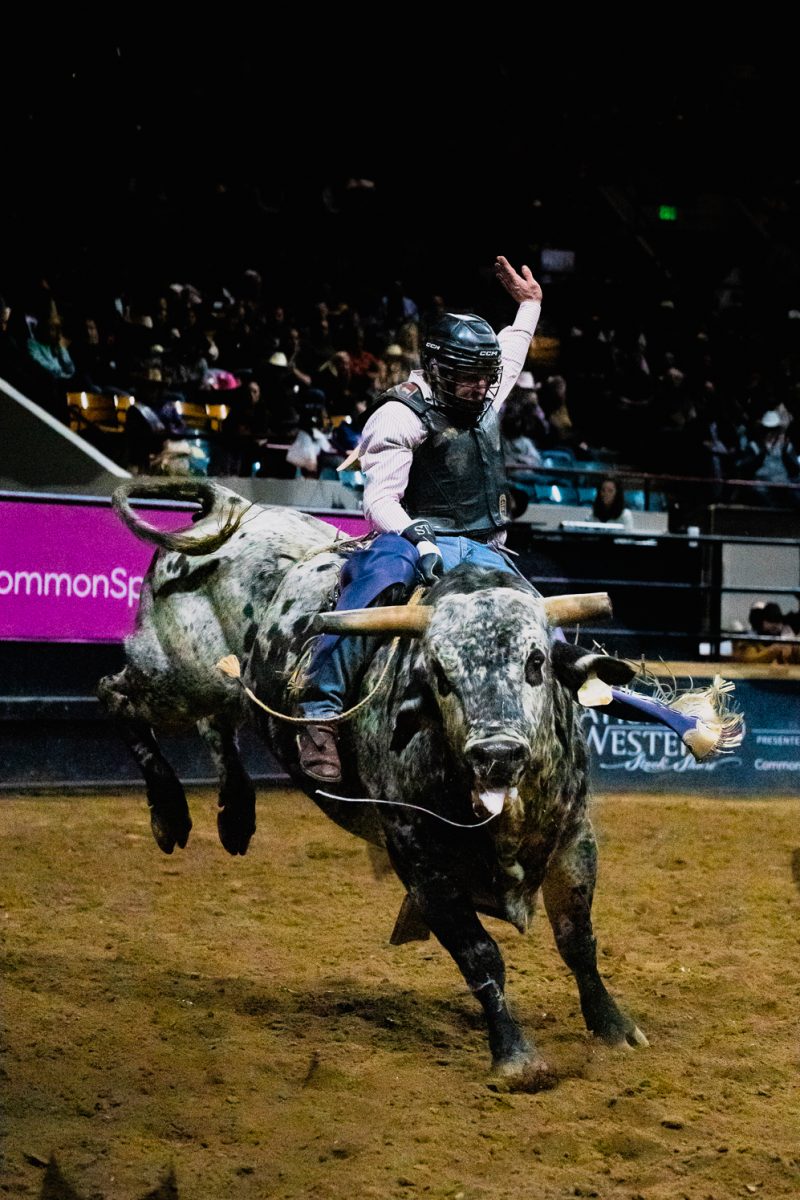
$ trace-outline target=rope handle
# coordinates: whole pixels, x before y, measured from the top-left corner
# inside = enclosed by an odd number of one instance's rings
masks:
[[[351,708],[331,717],[294,717],[273,709],[258,698],[253,691],[241,682],[241,669],[238,657],[232,654],[225,656],[217,662],[216,667],[232,679],[238,679],[247,697],[271,716],[289,723],[302,724],[320,724],[332,725],[349,719],[372,700],[384,683],[394,655],[401,639],[401,634],[393,639],[386,662],[376,683],[369,693]],[[426,590],[418,586],[408,601],[409,606],[418,604]]]
[[[351,708],[331,717],[296,717],[276,711],[260,700],[251,689],[242,683],[240,663],[236,655],[228,655],[219,660],[216,665],[223,673],[234,679],[238,679],[246,695],[257,705],[270,715],[287,723],[327,725],[334,724],[347,720],[372,700],[384,682],[395,651],[400,641],[399,635],[393,640],[389,655],[378,680],[367,696]]]

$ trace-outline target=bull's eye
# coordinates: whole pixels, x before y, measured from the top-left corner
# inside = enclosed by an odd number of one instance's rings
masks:
[[[437,660],[434,665],[434,672],[437,689],[441,697],[445,697],[452,691],[452,687],[440,663]]]
[[[545,660],[545,656],[542,650],[538,648],[534,648],[529,655],[525,667],[525,674],[526,682],[532,686],[538,686],[542,684],[542,668]]]

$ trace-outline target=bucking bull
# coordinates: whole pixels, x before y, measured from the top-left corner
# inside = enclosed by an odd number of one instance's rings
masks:
[[[574,696],[590,677],[594,684],[625,683],[635,674],[628,664],[552,638],[552,625],[571,624],[607,610],[607,596],[538,598],[512,575],[470,566],[456,567],[415,603],[332,614],[346,545],[331,525],[291,509],[258,507],[208,480],[126,482],[113,496],[118,514],[136,535],[159,546],[144,582],[135,630],[126,643],[127,666],[99,683],[98,694],[123,731],[145,777],[154,838],[166,854],[186,844],[192,824],[182,786],[161,752],[152,729],[174,731],[196,725],[210,748],[220,776],[218,828],[222,844],[230,854],[244,854],[255,828],[255,791],[238,754],[236,727],[254,717],[265,740],[289,773],[327,815],[347,830],[386,850],[407,894],[392,939],[395,943],[434,933],[455,961],[486,1014],[494,1071],[515,1086],[538,1087],[549,1071],[506,1006],[504,962],[476,913],[490,914],[527,930],[540,888],[560,953],[575,978],[588,1030],[611,1045],[646,1045],[646,1038],[610,995],[598,974],[591,911],[596,872],[596,842],[587,811],[587,756]],[[245,687],[275,713],[292,713],[291,681],[311,637],[322,627],[349,636],[370,636],[376,646],[360,692],[366,700],[341,727],[342,782],[336,792],[382,803],[351,803],[320,794],[298,769],[294,726],[251,703]],[[203,509],[192,527],[172,534],[155,530],[129,507],[131,494],[197,500]],[[219,669],[219,661],[232,654],[242,663],[240,680]]]

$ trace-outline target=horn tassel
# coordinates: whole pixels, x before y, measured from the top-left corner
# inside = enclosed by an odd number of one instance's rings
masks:
[[[674,731],[681,739],[696,760],[701,761],[716,755],[730,753],[741,745],[745,731],[743,714],[731,708],[730,696],[734,689],[733,683],[716,676],[709,687],[690,690],[681,694],[670,694],[658,684],[654,687],[658,700],[624,688],[611,687],[611,704],[606,706],[610,715],[627,720],[641,720],[663,724]]]

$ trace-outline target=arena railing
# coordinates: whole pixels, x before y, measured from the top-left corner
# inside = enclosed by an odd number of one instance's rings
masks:
[[[724,597],[732,596],[800,599],[800,581],[783,585],[764,578],[758,584],[730,580],[735,573],[724,560],[724,550],[731,547],[751,548],[768,561],[768,550],[787,551],[800,565],[800,537],[757,536],[729,533],[680,532],[641,530],[608,533],[599,522],[596,531],[512,526],[511,542],[519,556],[515,561],[546,595],[568,590],[596,590],[609,592],[615,611],[636,615],[633,622],[581,627],[581,639],[594,639],[618,653],[643,653],[674,657],[672,649],[681,643],[678,653],[686,657],[686,647],[695,644],[688,656],[708,660],[737,658],[744,645],[766,646],[776,644],[776,636],[759,636],[743,624],[723,619]],[[589,569],[578,579],[575,571],[548,573],[529,568],[542,558],[542,547],[580,547],[580,563]],[[615,562],[612,546],[654,550],[651,560],[638,556],[638,573],[628,578],[613,573]],[[674,565],[676,547],[684,552],[683,579],[665,573]],[[605,569],[592,573],[588,549],[593,543],[599,547],[598,555]],[[782,645],[796,648],[796,662],[800,663],[800,637],[780,639]],[[653,612],[666,614],[664,622],[653,624],[637,619]],[[558,556],[544,552],[544,563],[558,565]],[[651,578],[646,568],[655,564],[662,572]]]
[[[533,467],[506,467],[509,478],[537,490],[530,498],[539,503],[566,503],[591,504],[597,484],[605,476],[611,475],[619,481],[630,507],[644,511],[667,511],[671,502],[687,498],[696,503],[737,502],[747,506],[749,498],[754,498],[768,488],[770,496],[780,497],[782,504],[757,503],[757,507],[796,507],[800,515],[800,483],[784,483],[732,477],[719,479],[696,475],[646,472],[624,465],[615,466],[594,462],[583,465],[576,462],[574,466],[556,464]],[[566,481],[573,488],[573,494],[554,501],[545,495],[547,480],[557,485],[560,480]],[[641,503],[631,502],[631,492],[637,499],[641,496]],[[539,480],[545,483],[545,488],[535,487]]]

